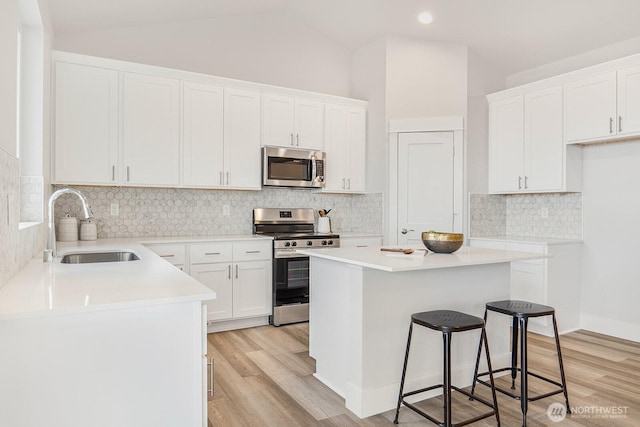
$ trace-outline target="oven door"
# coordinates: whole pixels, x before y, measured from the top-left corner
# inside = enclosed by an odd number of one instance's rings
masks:
[[[273,283],[274,293],[274,305],[279,306],[293,304],[301,304],[309,302],[309,257],[305,256],[296,257],[274,258],[274,265]]]
[[[297,187],[310,187],[315,188],[324,186],[324,153],[315,151],[289,149],[274,147],[263,147],[263,185],[268,186]]]

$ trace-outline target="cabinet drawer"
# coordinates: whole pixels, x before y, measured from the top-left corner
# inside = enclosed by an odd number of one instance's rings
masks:
[[[232,262],[233,247],[233,243],[227,242],[211,242],[209,243],[196,243],[190,245],[190,258],[191,264],[197,264],[221,262]]]
[[[372,236],[367,237],[357,237],[341,238],[340,243],[341,247],[380,247],[382,244],[382,237]]]
[[[264,260],[270,260],[272,256],[272,242],[268,240],[257,242],[237,242],[233,244],[233,258],[234,262],[241,261]]]
[[[147,245],[146,247],[150,250],[169,262],[174,265],[181,265],[185,264],[186,260],[186,248],[184,244],[162,244],[160,245]]]

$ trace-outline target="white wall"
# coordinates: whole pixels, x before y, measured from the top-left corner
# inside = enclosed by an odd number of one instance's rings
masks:
[[[9,154],[16,157],[16,100],[17,64],[16,60],[17,50],[17,33],[18,17],[17,0],[5,0],[0,3],[0,59],[0,101],[0,149],[5,150]],[[4,218],[4,212],[0,212],[0,218]],[[0,221],[0,222],[6,225],[6,221]]]
[[[640,193],[638,189],[637,169],[640,162],[640,140],[583,147],[583,188],[584,240],[582,264],[582,323],[583,328],[640,342],[640,311],[637,306],[640,299],[640,272],[637,267],[640,241],[640,229],[637,225],[640,217]]]
[[[71,34],[56,34],[54,48],[59,50],[191,71],[268,84],[350,97],[350,64],[351,58],[349,50],[316,31],[299,23],[285,14],[263,13],[186,22],[131,27],[113,30]]]

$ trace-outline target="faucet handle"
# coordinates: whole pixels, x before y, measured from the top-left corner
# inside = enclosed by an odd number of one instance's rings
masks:
[[[53,260],[53,254],[52,250],[48,249],[45,249],[43,252],[43,262],[52,262]]]

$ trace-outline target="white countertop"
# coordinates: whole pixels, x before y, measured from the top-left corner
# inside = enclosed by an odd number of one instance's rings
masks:
[[[582,243],[584,240],[576,239],[566,239],[542,237],[519,236],[509,235],[496,235],[494,236],[470,237],[469,240],[498,241],[508,243],[536,244],[555,245],[563,244]]]
[[[58,256],[53,263],[44,263],[41,256],[36,256],[13,278],[0,289],[0,319],[6,319],[65,314],[173,303],[210,300],[215,298],[215,293],[192,277],[178,269],[143,246],[140,242],[156,241],[155,239],[140,238],[136,239],[105,239],[68,243],[58,243]],[[107,251],[108,250],[129,250],[137,254],[141,260],[126,262],[98,263],[85,264],[60,264],[60,257],[66,253],[75,252]],[[157,243],[172,241],[162,237]],[[184,237],[175,241],[185,242]]]
[[[384,271],[395,272],[460,267],[466,266],[509,262],[544,258],[548,258],[548,255],[522,252],[479,248],[464,246],[452,254],[438,254],[430,252],[423,256],[426,250],[417,250],[411,255],[383,252],[379,248],[341,248],[298,250],[296,251],[306,255]]]

